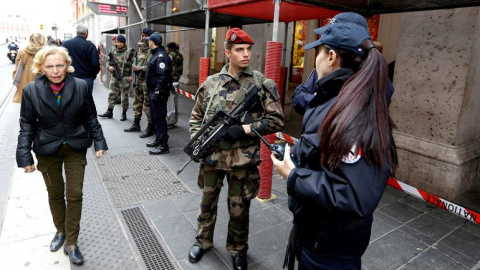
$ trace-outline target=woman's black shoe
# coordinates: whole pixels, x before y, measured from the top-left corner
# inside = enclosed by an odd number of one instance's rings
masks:
[[[83,264],[84,262],[84,258],[77,245],[75,247],[73,250],[69,250],[71,249],[66,245],[64,247],[64,253],[69,256],[70,261],[74,264],[79,265]]]
[[[64,243],[65,239],[65,233],[61,233],[63,234],[56,234],[51,242],[50,247],[50,251],[53,252],[57,251]]]

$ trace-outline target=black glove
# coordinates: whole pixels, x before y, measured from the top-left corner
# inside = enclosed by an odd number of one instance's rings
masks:
[[[244,129],[242,126],[236,125],[235,126],[231,126],[228,130],[226,136],[226,140],[232,143],[238,140],[246,134]]]

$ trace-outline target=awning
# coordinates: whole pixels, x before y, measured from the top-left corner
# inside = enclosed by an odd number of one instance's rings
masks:
[[[323,18],[330,18],[339,12],[348,11],[353,11],[368,17],[375,14],[393,13],[467,7],[480,6],[480,0],[282,0],[280,10],[280,21],[283,22]],[[209,0],[210,22],[208,27],[236,26],[252,24],[268,23],[273,21],[274,0]],[[204,28],[206,15],[204,10],[196,9],[161,17],[148,19],[148,23],[179,26],[193,28]]]
[[[313,5],[324,8],[343,11],[353,11],[368,16],[376,14],[393,13],[430,10],[458,8],[465,7],[480,6],[480,0],[292,0],[292,1],[304,3]]]
[[[205,10],[196,9],[188,11],[176,13],[165,17],[152,18],[146,21],[149,23],[158,24],[179,26],[191,28],[197,28],[201,29],[205,28],[205,18],[206,20]],[[253,24],[257,24],[268,23],[272,20],[267,20],[255,18],[251,18],[231,15],[214,12],[210,12],[210,20],[209,27],[212,28],[216,27],[233,26],[237,26]]]
[[[208,0],[208,9],[215,12],[233,15],[237,16],[254,18],[273,21],[274,11],[274,0]],[[307,20],[323,18],[331,18],[340,12],[300,2],[286,1],[280,1],[280,7],[279,22],[289,22],[301,20]]]
[[[117,28],[114,28],[110,29],[106,29],[102,31],[101,30],[101,34],[108,34],[117,35],[119,31],[119,29]],[[124,29],[120,29],[120,34],[125,34],[125,30]]]

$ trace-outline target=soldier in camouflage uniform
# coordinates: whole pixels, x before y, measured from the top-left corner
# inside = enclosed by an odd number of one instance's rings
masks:
[[[148,94],[148,90],[145,79],[145,74],[147,67],[148,59],[151,55],[147,38],[154,32],[148,28],[144,28],[142,31],[141,39],[138,43],[139,49],[136,59],[136,65],[132,65],[132,69],[136,74],[136,85],[134,85],[134,100],[132,105],[134,113],[134,121],[133,125],[129,128],[124,130],[124,132],[141,132],[140,122],[142,114],[143,108],[145,108],[145,113],[147,116],[148,125],[146,130],[140,134],[140,138],[147,137],[153,135],[153,130],[152,123],[149,106]]]
[[[221,72],[208,77],[198,90],[196,94],[196,102],[190,118],[190,134],[192,138],[210,118],[219,110],[229,113],[233,107],[244,99],[247,89],[254,83],[260,88],[258,94],[260,103],[249,111],[253,124],[236,125],[229,128],[224,140],[220,141],[220,148],[201,162],[197,185],[203,190],[198,217],[198,230],[196,236],[196,242],[191,248],[189,254],[189,261],[194,263],[200,260],[205,250],[212,247],[218,200],[225,175],[228,183],[228,212],[230,216],[226,248],[232,254],[233,269],[247,269],[246,253],[248,249],[249,219],[249,209],[251,200],[258,194],[260,178],[257,166],[260,164],[260,140],[251,130],[252,125],[261,135],[269,134],[280,131],[284,124],[284,117],[275,83],[261,73],[250,68],[249,63],[253,41],[249,35],[241,29],[233,28],[227,32],[225,44],[225,54],[230,59],[230,63],[223,67]]]
[[[106,54],[108,58],[109,53],[112,52],[112,54],[115,50],[116,48],[116,40],[117,36],[116,35],[111,38],[112,44],[110,48],[108,53]],[[117,97],[116,104],[121,104],[121,91],[119,91]]]
[[[126,45],[126,38],[122,35],[118,35],[116,39],[116,46],[113,55],[114,59],[120,70],[122,78],[120,82],[115,78],[114,73],[113,61],[109,58],[109,64],[108,69],[111,73],[110,83],[109,88],[110,89],[108,99],[108,107],[107,111],[103,114],[97,115],[100,117],[113,118],[113,109],[119,92],[121,92],[122,104],[123,110],[121,116],[120,121],[126,121],[126,112],[128,108],[128,91],[130,87],[132,80],[132,65],[134,54],[134,49],[128,49]]]
[[[167,49],[166,51],[169,55],[172,60],[172,76],[173,82],[179,82],[180,77],[183,73],[183,55],[178,51],[179,49],[178,45],[174,42],[167,43]],[[178,120],[178,94],[174,88],[172,94],[173,98],[168,100],[167,107],[169,110],[167,113],[167,123],[168,127],[173,127]],[[174,110],[170,110],[171,107]],[[174,86],[175,88],[175,83]]]

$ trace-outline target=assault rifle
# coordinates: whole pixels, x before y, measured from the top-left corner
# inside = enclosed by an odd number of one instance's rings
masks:
[[[186,154],[190,156],[189,161],[182,166],[177,172],[178,176],[191,161],[199,162],[218,149],[218,142],[224,138],[229,128],[233,125],[248,122],[247,118],[248,111],[259,102],[257,86],[254,84],[247,90],[245,99],[236,105],[229,114],[228,114],[223,111],[218,111],[195,135],[186,145],[183,149]]]
[[[133,81],[132,86],[135,88],[137,85],[138,77],[141,71],[137,72],[133,72]],[[135,51],[134,56],[135,61],[134,61],[133,65],[136,66],[138,61],[137,56],[137,51],[136,53]]]
[[[108,55],[110,59],[110,64],[114,67],[114,71],[113,74],[116,79],[121,83],[122,79],[122,75],[120,71],[120,69],[117,63],[116,63],[112,52],[110,51]]]

